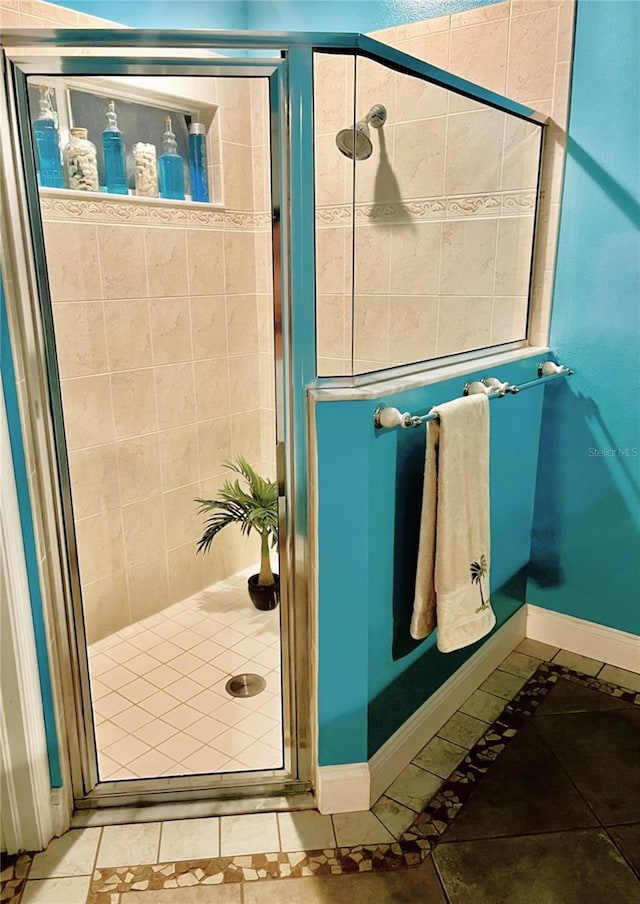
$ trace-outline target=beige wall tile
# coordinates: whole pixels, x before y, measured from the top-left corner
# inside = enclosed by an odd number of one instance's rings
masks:
[[[44,222],[44,236],[47,266],[51,296],[54,302],[98,299],[102,298],[102,291],[96,227],[92,225],[69,222]]]
[[[197,442],[200,480],[224,473],[223,463],[232,458],[231,437],[231,422],[229,416],[197,423]]]
[[[524,101],[553,96],[553,88],[558,11],[555,7],[512,18],[510,40],[507,83],[507,95],[519,101]]]
[[[557,43],[556,54],[557,62],[565,62],[571,60],[572,52],[575,14],[576,6],[574,0],[563,0],[559,8],[559,13]]]
[[[150,296],[184,296],[187,292],[187,269],[186,230],[163,227],[150,227],[145,229],[146,262],[148,281],[148,288]]]
[[[162,298],[150,299],[149,308],[154,364],[168,364],[192,360],[191,324],[190,319],[190,304],[188,298]]]
[[[456,195],[499,190],[505,115],[499,111],[488,109],[450,116],[448,124],[445,173],[445,191],[447,195]]]
[[[438,319],[438,355],[453,354],[460,351],[483,347],[489,344],[490,338],[491,309],[492,301],[491,297],[445,297],[440,297]]]
[[[227,231],[224,234],[224,251],[225,259],[224,276],[227,295],[238,294],[249,294],[256,291],[256,239],[251,233]]]
[[[520,296],[526,296],[528,292],[531,263],[531,254],[533,235],[533,216],[528,217],[514,217],[502,218],[498,223],[498,231],[494,291],[495,295]]]
[[[258,350],[262,353],[273,355],[274,349],[274,308],[273,295],[270,293],[260,293],[257,297],[258,335]]]
[[[496,220],[448,221],[443,224],[443,229],[440,289],[441,295],[469,295],[480,292],[489,295],[493,289],[497,224]]]
[[[257,409],[241,414],[232,414],[231,421],[232,453],[234,458],[240,455],[244,456],[250,463],[258,461],[261,455],[261,432],[260,411]]]
[[[20,5],[22,13],[32,16],[38,17],[49,21],[68,26],[75,26],[77,21],[77,15],[74,10],[65,8],[57,5],[53,3],[41,2],[41,0],[21,0]]]
[[[117,459],[121,504],[125,505],[148,496],[159,493],[161,489],[161,477],[160,454],[157,433],[151,433],[144,436],[139,436],[116,443]]]
[[[196,425],[192,424],[160,432],[159,437],[159,444],[162,481],[162,489],[165,491],[196,482],[200,477],[198,466],[198,450]]]
[[[141,620],[162,610],[170,604],[168,584],[167,565],[167,557],[164,552],[158,555],[151,555],[147,560],[129,568],[127,573],[128,583],[129,604],[132,622]]]
[[[272,294],[273,290],[273,285],[274,255],[271,231],[264,231],[255,233],[256,276],[255,283],[255,291],[259,293],[267,293]]]
[[[120,439],[148,433],[158,429],[158,423],[153,369],[124,371],[112,374],[110,378],[113,403],[115,434]]]
[[[193,298],[190,299],[192,343],[194,359],[218,357],[226,355],[228,351],[227,342],[226,303],[224,295]]]
[[[393,226],[391,238],[391,259],[393,263],[390,276],[389,290],[393,296],[437,294],[442,223],[436,222],[429,222]]]
[[[569,98],[570,62],[557,63],[555,70],[555,82],[552,114],[555,121],[561,128],[566,130],[568,126],[568,104]]]
[[[536,12],[542,9],[550,9],[559,7],[565,0],[512,0],[512,16],[517,16],[527,13]]]
[[[261,354],[259,358],[260,387],[260,407],[271,409],[275,409],[275,365],[273,355]]]
[[[251,145],[251,106],[250,85],[248,80],[228,78],[217,79],[218,97],[220,105],[222,136],[223,140],[235,142],[246,145]]]
[[[275,480],[275,470],[266,475],[266,465],[275,465],[276,453],[276,425],[275,412],[263,409],[260,414],[261,420],[261,434],[262,450],[263,468],[261,473],[271,479]]]
[[[397,27],[396,34],[397,41],[404,40],[422,34],[427,34],[440,31],[447,31],[451,26],[451,17],[448,15],[401,25]]]
[[[323,294],[335,294],[350,291],[351,237],[351,228],[338,227],[336,228],[317,228],[316,233],[316,258],[317,292]]]
[[[17,7],[13,9],[8,8],[4,6],[0,6],[0,26],[5,29],[16,28],[22,27],[22,19]]]
[[[229,414],[229,380],[227,359],[211,359],[194,362],[194,373],[197,421],[207,420]]]
[[[191,295],[216,295],[225,293],[224,261],[223,256],[223,233],[218,231],[189,229],[187,234],[189,290]]]
[[[451,28],[455,29],[479,24],[501,18],[508,18],[510,13],[510,2],[500,2],[452,14],[451,19]]]
[[[107,348],[110,369],[114,371],[146,367],[152,363],[151,337],[148,308],[148,302],[144,300],[129,300],[125,301],[109,301],[104,303]]]
[[[190,363],[175,364],[154,368],[154,375],[158,409],[158,428],[163,429],[194,423],[195,417],[194,365]]]
[[[402,199],[421,198],[443,195],[444,179],[444,159],[446,122],[444,116],[436,119],[397,124],[394,129],[394,149],[393,153],[394,169],[399,186]]]
[[[381,104],[386,107],[389,122],[396,122],[395,103],[395,71],[385,65],[359,55],[356,61],[356,108],[355,113],[358,120],[362,119],[374,104]]]
[[[200,494],[200,488],[198,482],[164,493],[163,498],[167,544],[167,548],[171,549],[183,546],[196,540],[200,535],[200,520],[197,514],[197,505],[194,501]]]
[[[229,355],[256,354],[258,350],[258,334],[257,299],[255,295],[237,295],[227,297],[227,323],[228,351]]]
[[[126,577],[123,570],[94,582],[82,586],[82,599],[87,643],[91,644],[130,624],[130,613],[128,601]]]
[[[106,299],[147,297],[147,284],[145,258],[145,231],[139,227],[119,225],[100,225],[97,230],[100,259],[103,294]]]
[[[222,147],[225,185],[225,204],[232,209],[236,210],[247,211],[253,210],[253,154],[251,146],[223,142]]]
[[[271,178],[269,148],[268,146],[253,146],[252,153],[253,193],[253,204],[252,209],[257,212],[268,211],[272,209],[271,196]]]
[[[353,56],[314,53],[314,108],[316,135],[329,134],[334,135],[339,130],[352,125],[354,121],[353,84],[355,65]]]
[[[124,570],[124,554],[122,524],[119,508],[76,521],[76,537],[81,580],[84,585],[120,572]]]
[[[359,295],[355,296],[354,321],[354,353],[356,358],[365,359],[370,359],[374,358],[385,361],[389,361],[389,298],[386,294],[381,296],[369,295]]]
[[[120,497],[115,444],[106,444],[69,453],[69,465],[71,481],[74,517],[78,519],[103,512],[120,505]]]
[[[449,34],[447,30],[438,33],[422,34],[397,43],[398,49],[430,64],[439,68],[447,69],[449,65]],[[399,94],[396,90],[396,100],[399,100]],[[397,109],[395,114],[399,117]]]
[[[315,150],[315,185],[316,195],[315,200],[317,207],[349,203],[353,192],[354,166],[353,162],[343,155],[336,146],[336,133],[317,137],[314,144]],[[366,169],[377,168],[375,161],[370,160],[366,162]]]
[[[229,389],[230,411],[235,414],[240,412],[247,411],[260,406],[259,365],[257,355],[243,355],[228,358],[229,376]]]
[[[349,177],[349,191],[355,190],[355,199],[357,203],[364,202],[382,203],[387,201],[396,202],[400,200],[400,191],[393,162],[393,154],[395,125],[386,125],[377,131],[373,130],[371,137],[373,149],[371,156],[366,160],[358,162],[353,175]],[[351,184],[355,176],[355,187]]]
[[[192,542],[184,546],[168,551],[169,590],[171,601],[175,602],[187,598],[203,589],[203,556],[197,554],[197,545]]]
[[[469,27],[452,30],[451,37],[450,68],[452,72],[491,90],[504,94],[506,82],[506,61],[509,32],[509,21],[505,17]]]
[[[355,232],[355,272],[354,283],[356,295],[369,294],[379,294],[388,292],[389,282],[392,228],[384,224],[369,226],[357,226]]]
[[[319,357],[343,357],[345,353],[345,308],[344,295],[318,295],[317,300],[316,328],[317,338],[317,352]]]
[[[420,120],[446,114],[448,106],[448,96],[449,92],[445,89],[404,73],[396,73],[396,122]],[[435,38],[442,40],[443,35],[436,35]]]
[[[163,495],[157,494],[122,507],[122,514],[123,534],[127,568],[143,562],[164,549],[163,516]]]
[[[67,446],[70,451],[109,442],[114,439],[114,424],[109,379],[107,375],[62,380],[61,385]]]
[[[505,123],[504,154],[502,164],[502,190],[511,190],[529,188],[535,188],[537,184],[540,149],[540,143],[542,139],[542,129],[538,126],[517,118],[506,116]]]
[[[496,344],[524,339],[526,334],[527,320],[527,309],[528,301],[527,297],[514,298],[502,297],[495,297],[493,303],[491,322],[491,343]]]
[[[74,302],[53,304],[53,311],[58,365],[61,378],[73,377],[103,373],[108,370],[103,307],[102,302]]]
[[[404,363],[425,360],[434,356],[436,351],[438,300],[436,296],[392,296],[390,300],[389,349],[388,353],[390,361]]]

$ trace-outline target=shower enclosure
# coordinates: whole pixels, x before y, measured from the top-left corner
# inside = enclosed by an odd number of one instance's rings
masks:
[[[6,128],[2,132],[8,222],[3,222],[3,275],[11,301],[12,341],[27,373],[24,424],[42,469],[32,489],[45,523],[43,562],[51,577],[49,616],[61,654],[57,658],[70,733],[69,762],[78,807],[177,798],[294,794],[300,806],[312,784],[316,750],[316,574],[314,554],[313,448],[308,449],[306,389],[319,381],[354,387],[384,369],[416,369],[433,359],[526,345],[534,227],[543,129],[534,111],[359,35],[308,36],[108,31],[92,34],[92,56],[83,31],[5,35]],[[140,197],[131,155],[127,196],[39,185],[32,133],[41,88],[52,92],[59,131],[90,124],[97,144],[106,100],[133,123],[124,144],[146,140],[169,113],[186,163],[189,126],[196,121],[207,142],[210,203]],[[228,474],[224,463],[240,454],[278,486],[280,606],[269,613],[252,611],[244,585],[259,555],[244,535],[220,536],[205,559],[195,553],[202,526],[194,499],[215,497]],[[257,674],[262,696],[233,699],[233,688],[252,686],[237,673]]]

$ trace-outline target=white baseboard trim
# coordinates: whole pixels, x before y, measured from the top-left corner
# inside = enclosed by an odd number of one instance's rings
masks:
[[[526,637],[538,641],[633,672],[640,673],[640,640],[639,636],[529,604],[526,607]]]
[[[404,768],[478,687],[525,637],[526,614],[524,605],[449,679],[416,711],[369,760],[369,798],[366,809],[379,798]]]
[[[325,766],[318,766],[316,774],[316,790],[317,807],[321,814],[330,814],[361,811],[369,809],[369,788],[370,784],[369,767],[367,762]]]

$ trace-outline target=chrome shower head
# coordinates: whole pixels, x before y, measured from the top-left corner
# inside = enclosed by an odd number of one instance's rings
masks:
[[[372,155],[373,147],[370,137],[369,124],[377,129],[385,123],[387,116],[386,108],[378,103],[371,108],[364,119],[357,122],[353,128],[346,128],[338,132],[336,139],[336,145],[341,152],[350,159],[358,161],[366,159]]]

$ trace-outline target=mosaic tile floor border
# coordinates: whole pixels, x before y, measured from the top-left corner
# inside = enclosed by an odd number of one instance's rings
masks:
[[[180,861],[150,865],[98,868],[93,873],[88,904],[113,904],[122,892],[253,881],[391,870],[418,866],[430,852],[466,802],[481,779],[561,677],[640,706],[640,694],[553,663],[542,663],[535,673],[482,736],[427,804],[408,829],[391,843],[288,853],[284,852]]]

